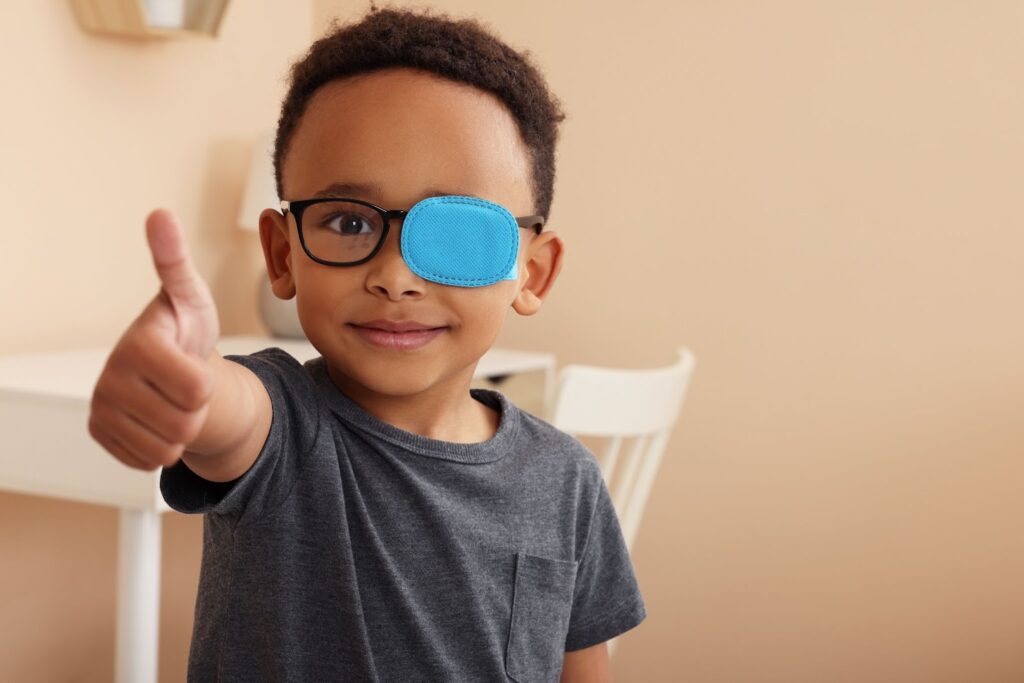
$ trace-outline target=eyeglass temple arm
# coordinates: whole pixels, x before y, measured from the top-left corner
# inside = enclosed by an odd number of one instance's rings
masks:
[[[545,220],[543,216],[535,215],[534,216],[518,217],[516,219],[517,224],[521,227],[525,228],[536,229],[537,234],[541,233]]]

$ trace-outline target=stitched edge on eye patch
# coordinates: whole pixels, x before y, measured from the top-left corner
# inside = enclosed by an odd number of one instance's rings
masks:
[[[511,252],[500,270],[500,275],[480,278],[459,278],[432,272],[409,258],[407,251],[404,246],[407,233],[403,229],[402,238],[403,245],[402,252],[408,263],[416,273],[431,280],[445,284],[474,283],[491,284],[505,279],[505,275],[512,267],[518,255],[518,225],[512,215],[503,207],[495,203],[477,198],[465,196],[445,196],[425,199],[415,205],[405,217],[405,222],[414,221],[416,216],[424,207],[428,208],[436,204],[466,204],[480,206],[494,211],[500,215],[511,228],[513,237]]]

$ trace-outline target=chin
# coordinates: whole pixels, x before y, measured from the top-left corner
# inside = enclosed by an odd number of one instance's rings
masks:
[[[396,397],[416,396],[434,385],[437,381],[424,376],[418,376],[386,360],[382,361],[362,364],[357,372],[352,372],[343,365],[335,364],[335,373],[344,376],[348,382],[357,384],[361,389],[381,395]]]

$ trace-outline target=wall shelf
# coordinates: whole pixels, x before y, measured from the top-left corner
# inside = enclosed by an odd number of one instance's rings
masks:
[[[216,39],[228,0],[186,0],[185,23],[182,28],[170,28],[150,25],[143,0],[71,0],[79,24],[89,32],[110,36],[148,40],[153,39]]]

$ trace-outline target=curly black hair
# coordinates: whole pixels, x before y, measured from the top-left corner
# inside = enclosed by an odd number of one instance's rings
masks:
[[[534,212],[548,218],[553,195],[557,126],[565,117],[558,101],[549,90],[541,73],[533,64],[529,52],[516,52],[477,21],[472,19],[455,20],[427,9],[419,12],[406,9],[378,8],[371,3],[369,12],[357,22],[339,25],[337,17],[331,21],[329,32],[311,45],[305,55],[292,65],[289,88],[283,100],[277,129],[273,159],[278,197],[283,196],[282,162],[300,119],[315,91],[332,80],[393,67],[407,67],[425,70],[454,81],[465,83],[494,94],[505,104],[514,118],[531,158]]]

